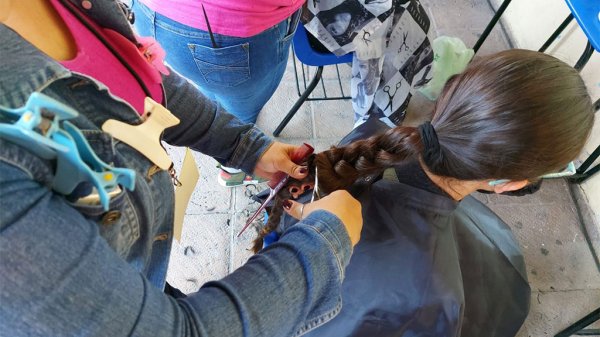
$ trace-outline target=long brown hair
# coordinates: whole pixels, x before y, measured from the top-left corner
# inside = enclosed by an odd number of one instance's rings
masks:
[[[334,147],[311,158],[310,172],[314,175],[314,165],[318,167],[320,190],[326,193],[339,189],[348,189],[358,178],[381,172],[386,169],[420,157],[429,171],[436,175],[461,180],[506,179],[516,180],[533,179],[547,173],[562,169],[579,154],[592,128],[594,116],[591,99],[583,81],[575,69],[552,56],[537,52],[524,50],[508,50],[472,61],[463,73],[454,76],[446,84],[434,107],[432,123],[439,145],[434,155],[422,155],[428,152],[418,128],[400,126],[389,130],[383,134],[355,142],[343,147]],[[262,245],[262,236],[277,227],[282,210],[274,207],[269,221],[255,244],[255,249]],[[287,192],[282,198],[290,198]],[[294,180],[289,184],[299,184]]]

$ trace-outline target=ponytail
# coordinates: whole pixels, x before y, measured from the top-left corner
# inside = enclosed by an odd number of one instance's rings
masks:
[[[335,147],[314,156],[309,162],[309,176],[302,183],[291,179],[290,184],[300,184],[314,181],[314,166],[318,167],[319,190],[328,193],[340,189],[347,189],[359,178],[383,172],[387,168],[397,166],[406,161],[415,160],[420,155],[429,172],[437,176],[448,177],[464,181],[492,179],[522,180],[535,178],[563,168],[578,155],[590,134],[594,119],[593,105],[584,83],[576,69],[553,57],[539,52],[513,49],[472,61],[463,73],[453,76],[446,84],[435,105],[431,125],[427,122],[418,127],[396,127],[380,135],[357,141],[343,147]],[[277,227],[282,213],[281,202],[291,197],[287,187],[276,196],[276,204],[255,248],[262,246],[262,237]]]

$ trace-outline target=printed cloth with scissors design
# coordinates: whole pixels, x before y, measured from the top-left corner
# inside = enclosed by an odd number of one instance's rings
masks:
[[[309,0],[307,4],[308,11],[304,11],[302,18],[306,29],[333,53],[339,56],[353,52],[351,88],[352,104],[355,114],[356,126],[370,118],[378,118],[390,126],[402,124],[409,101],[416,90],[430,81],[432,76],[431,68],[434,56],[428,34],[431,22],[419,0]]]

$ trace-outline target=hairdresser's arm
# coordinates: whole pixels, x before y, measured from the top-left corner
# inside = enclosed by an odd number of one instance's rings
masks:
[[[211,101],[204,96],[191,84],[173,71],[169,76],[163,76],[163,82],[167,98],[167,108],[181,120],[179,124],[166,130],[163,138],[167,143],[178,146],[186,146],[213,157],[223,164],[232,167],[237,167],[249,173],[253,172],[257,161],[264,151],[272,144],[272,140],[251,124],[244,124],[234,116],[228,113],[219,105]]]
[[[155,337],[198,336],[291,336],[309,326],[316,326],[333,317],[339,309],[342,275],[350,254],[350,240],[338,218],[325,211],[316,211],[286,233],[280,241],[222,280],[207,283],[196,293],[185,299],[175,300],[154,287],[136,270],[121,259],[107,244],[99,234],[97,225],[85,219],[62,199],[34,181],[21,169],[0,161],[0,198],[2,205],[0,226],[0,330],[11,336],[151,336]]]

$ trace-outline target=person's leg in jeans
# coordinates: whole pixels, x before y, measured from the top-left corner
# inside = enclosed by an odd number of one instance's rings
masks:
[[[155,12],[137,1],[133,1],[132,8],[135,14],[135,27],[139,35],[153,37],[158,41],[166,52],[166,61],[174,70],[191,80],[205,95],[221,104],[226,110],[246,123],[255,123],[259,113],[278,87],[286,68],[291,41],[298,23],[299,12],[287,19],[255,36],[242,38],[213,34],[216,46],[214,46],[208,32],[181,24]],[[222,167],[218,180],[221,185],[228,187],[258,183],[264,181],[256,177],[248,176],[241,171],[226,167]]]
[[[184,25],[152,11],[135,0],[133,7],[136,16],[135,25],[137,31],[141,35],[154,37],[167,53],[166,62],[175,70],[195,83],[203,93],[220,103],[225,109],[245,122],[254,123],[263,107],[273,94],[280,82],[286,67],[290,46],[297,20],[291,21],[287,19],[255,36],[242,38],[213,34],[217,47],[213,46],[208,32]]]

